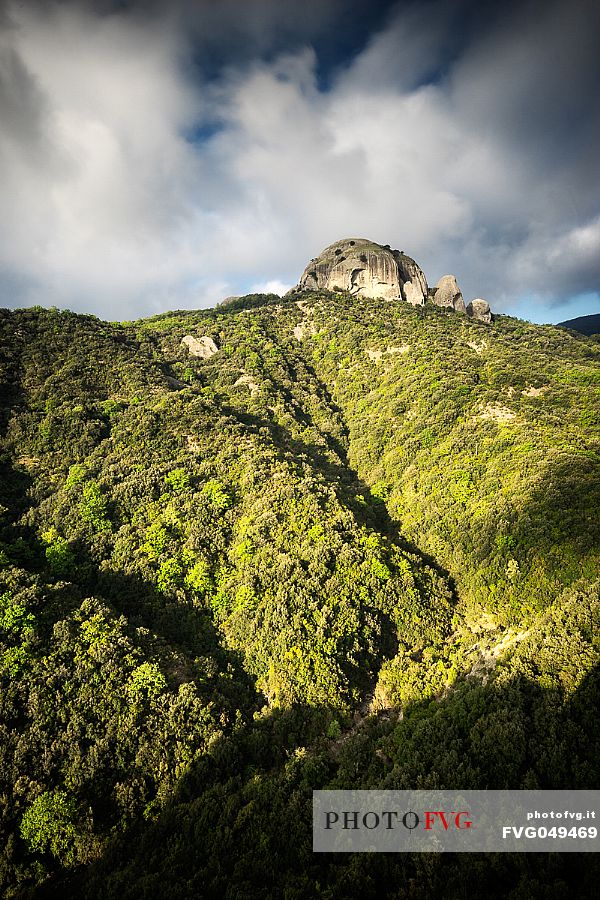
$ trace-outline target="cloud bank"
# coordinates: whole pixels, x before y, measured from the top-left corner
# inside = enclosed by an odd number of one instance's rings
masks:
[[[352,234],[394,245],[418,259],[432,284],[446,272],[456,273],[466,297],[485,296],[494,307],[548,322],[593,309],[600,284],[600,64],[595,41],[600,29],[600,8],[592,0],[516,3],[497,7],[458,1],[387,5],[370,34],[351,53],[338,51],[351,6],[364,15],[362,4],[254,2],[241,6],[229,0],[221,4],[76,5],[72,3],[9,5],[0,21],[0,305],[61,305],[115,319],[127,319],[168,309],[210,306],[224,297],[268,284],[281,290],[296,281],[306,261],[334,240]],[[327,47],[336,50],[324,65]]]

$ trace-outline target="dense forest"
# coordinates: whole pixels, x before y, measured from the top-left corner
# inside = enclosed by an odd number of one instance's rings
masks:
[[[393,898],[460,897],[561,898],[593,896],[600,868],[577,854],[313,855],[311,794],[315,788],[599,788],[600,516],[600,343],[573,332],[499,316],[488,326],[448,310],[325,292],[289,296],[251,295],[205,311],[171,313],[140,321],[114,324],[52,308],[1,312],[0,525],[0,886],[6,897],[141,898]]]

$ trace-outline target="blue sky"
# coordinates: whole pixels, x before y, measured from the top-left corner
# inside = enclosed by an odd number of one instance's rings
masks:
[[[392,245],[416,258],[432,285],[446,273],[456,274],[466,299],[485,297],[496,310],[546,323],[600,311],[600,56],[597,51],[600,6],[591,0],[521,0],[502,4],[464,0],[416,2],[317,0],[222,0],[218,2],[30,2],[6,3],[0,10],[0,306],[55,305],[114,319],[130,319],[170,309],[208,307],[231,295],[261,290],[283,291],[296,282],[306,262],[333,241],[352,234]]]

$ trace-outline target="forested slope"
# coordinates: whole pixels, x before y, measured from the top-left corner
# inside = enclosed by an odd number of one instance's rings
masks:
[[[597,787],[598,532],[600,346],[584,337],[501,317],[490,327],[441,309],[306,292],[299,297],[252,296],[208,311],[171,314],[121,326],[58,311],[30,310],[2,314],[2,494],[0,799],[6,848],[1,863],[5,890],[96,896],[250,897],[429,896],[438,885],[487,878],[490,860],[482,857],[469,875],[459,860],[315,859],[310,851],[310,790],[325,786]],[[498,862],[489,887],[522,896],[568,896],[568,883],[584,891],[591,869],[577,875],[570,860],[557,857],[546,871],[516,857]],[[181,338],[211,336],[219,350],[207,359],[192,356]]]

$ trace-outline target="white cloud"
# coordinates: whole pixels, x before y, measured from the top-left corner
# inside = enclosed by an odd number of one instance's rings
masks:
[[[274,294],[282,296],[294,286],[290,283],[285,283],[278,280],[271,280],[264,282],[260,282],[251,286],[250,293],[257,293]]]
[[[536,295],[543,303],[599,288],[600,198],[598,160],[582,139],[600,131],[597,106],[582,107],[581,98],[598,74],[597,55],[584,24],[594,7],[585,0],[565,17],[560,2],[518,4],[462,48],[448,47],[455,14],[465,2],[402,6],[324,93],[318,86],[316,52],[309,47],[284,52],[267,62],[247,57],[203,82],[191,66],[190,33],[203,31],[212,48],[227,39],[226,3],[220,19],[202,5],[204,18],[185,3],[145,18],[136,10],[101,16],[88,8],[68,4],[12,7],[13,24],[0,39],[0,112],[6,125],[0,134],[0,267],[4,270],[5,303],[39,302],[92,310],[110,318],[129,318],[163,309],[209,305],[227,295],[260,288],[281,294],[296,280],[308,259],[333,240],[353,234],[392,244],[417,258],[433,284],[445,272],[455,272],[467,296],[486,296],[496,308]],[[263,31],[243,16],[232,31],[235,45],[246,27],[253,46],[290,26],[265,0],[257,8]],[[194,144],[185,136],[216,122],[217,132]],[[575,99],[556,73],[557,58],[578,94]],[[321,6],[323,19],[329,21],[337,5]],[[434,83],[422,84],[436,69]]]

